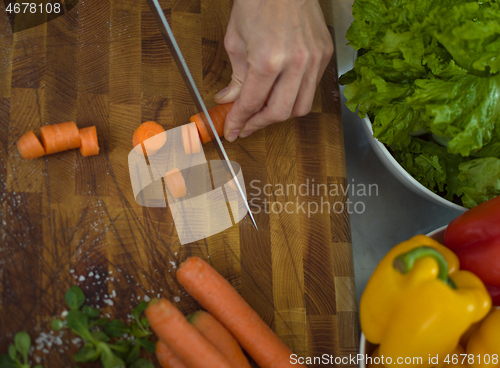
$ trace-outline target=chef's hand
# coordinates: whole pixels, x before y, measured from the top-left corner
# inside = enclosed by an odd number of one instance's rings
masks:
[[[244,138],[256,131],[273,123],[286,120],[291,117],[303,116],[310,112],[316,88],[333,53],[333,43],[325,22],[318,0],[235,0],[224,42],[231,62],[233,72],[230,84],[216,95],[214,101],[219,104],[236,101],[226,120],[224,134],[226,139],[232,143],[238,136]]]

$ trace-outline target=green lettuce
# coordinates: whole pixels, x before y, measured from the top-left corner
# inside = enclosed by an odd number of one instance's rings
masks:
[[[368,115],[372,120],[374,136],[389,147],[402,166],[425,186],[451,200],[461,198],[464,205],[470,207],[498,194],[500,142],[500,4],[495,0],[474,1],[470,0],[355,0],[353,7],[354,21],[347,32],[348,43],[360,52],[353,69],[340,77],[340,83],[345,85],[344,94],[347,99],[346,105],[353,112],[357,110],[361,117]],[[428,132],[424,139],[414,138],[411,134],[418,131]]]

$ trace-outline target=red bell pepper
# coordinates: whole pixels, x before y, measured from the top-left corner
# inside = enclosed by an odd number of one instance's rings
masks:
[[[500,305],[500,196],[499,196],[469,210],[452,221],[448,226],[445,232],[443,240],[444,245],[451,249],[458,257],[460,261],[460,268],[475,273],[485,284],[493,300],[493,305]]]

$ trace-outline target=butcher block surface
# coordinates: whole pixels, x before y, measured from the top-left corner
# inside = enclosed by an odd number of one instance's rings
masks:
[[[80,285],[90,302],[111,317],[126,319],[130,312],[143,298],[168,297],[186,314],[201,308],[175,280],[176,267],[189,256],[200,256],[222,273],[297,356],[309,357],[322,356],[344,357],[357,352],[359,336],[349,216],[346,208],[347,189],[340,103],[335,56],[331,61],[318,88],[310,115],[276,124],[233,143],[223,142],[230,159],[241,165],[250,206],[258,226],[258,232],[247,215],[240,223],[208,238],[181,246],[169,208],[144,208],[135,202],[127,163],[134,131],[143,121],[154,120],[167,130],[187,123],[197,111],[145,0],[84,0],[62,16],[41,25],[13,33],[2,1],[0,7],[0,353],[5,353],[17,330],[29,332],[44,367],[73,367],[72,356],[79,348],[70,342],[75,337],[66,331],[61,343],[48,347],[51,320],[67,309],[63,296],[71,285]],[[231,11],[231,0],[166,0],[160,1],[189,67],[208,107],[214,106],[213,96],[231,80],[231,66],[222,42]],[[79,128],[96,125],[99,138],[100,155],[83,158],[77,149],[32,160],[22,160],[15,145],[20,136],[31,129],[39,136],[41,126],[74,120]],[[321,1],[327,23],[333,35],[331,2]],[[219,159],[212,143],[203,145],[207,159]]]

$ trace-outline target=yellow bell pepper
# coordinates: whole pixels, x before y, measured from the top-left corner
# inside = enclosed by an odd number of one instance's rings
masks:
[[[491,368],[500,367],[500,310],[494,310],[482,321],[478,329],[474,331],[469,340],[467,346],[467,354],[470,354],[468,363],[471,368]]]
[[[426,368],[434,365],[430,358],[438,356],[439,363],[458,346],[461,335],[468,329],[471,324],[482,319],[488,312],[491,307],[491,299],[484,285],[478,277],[467,271],[459,271],[459,259],[448,249],[429,237],[418,235],[394,247],[382,260],[369,280],[360,300],[360,318],[361,328],[368,341],[379,345],[379,355],[385,357],[384,362],[385,367],[398,366]]]

